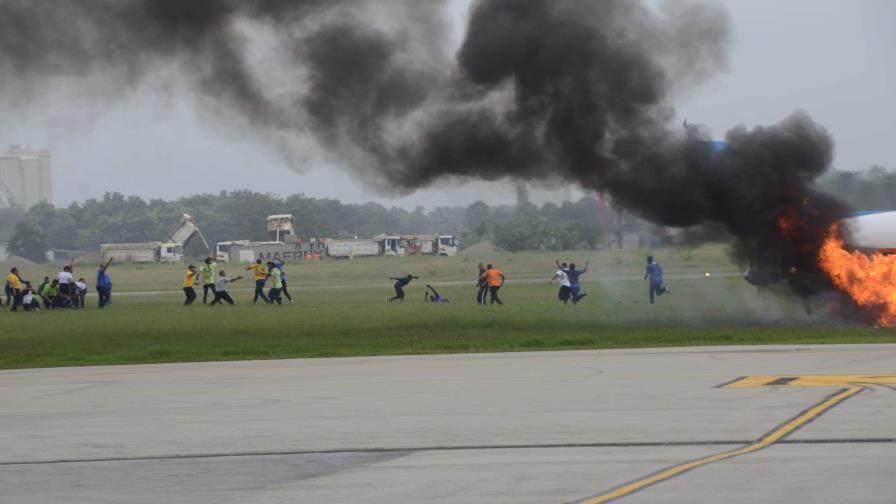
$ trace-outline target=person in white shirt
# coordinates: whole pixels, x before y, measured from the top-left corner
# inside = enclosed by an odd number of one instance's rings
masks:
[[[562,263],[548,284],[552,284],[554,280],[559,280],[560,286],[558,297],[564,304],[567,304],[570,298],[571,288],[570,280],[565,270],[568,266],[567,263]]]
[[[231,282],[239,280],[243,277],[239,276],[232,278],[226,277],[226,272],[222,270],[219,273],[217,278],[215,281],[215,295],[214,299],[210,304],[210,306],[217,304],[222,301],[224,301],[231,305],[235,304],[232,297],[227,289],[227,285]]]
[[[74,268],[71,262],[64,266],[63,269],[58,276],[61,298],[68,301],[72,296],[72,286],[74,282],[72,272]]]
[[[87,292],[87,285],[84,278],[79,278],[75,285],[77,289],[77,293],[79,305],[79,308],[83,309],[85,306],[85,300]]]

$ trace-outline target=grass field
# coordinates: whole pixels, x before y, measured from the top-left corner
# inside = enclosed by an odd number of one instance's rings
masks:
[[[699,249],[656,251],[674,294],[661,298],[655,307],[647,304],[642,254],[607,251],[562,255],[581,264],[590,259],[593,267],[582,281],[588,296],[579,306],[562,306],[556,299],[557,286],[548,286],[556,253],[468,255],[451,258],[379,258],[301,263],[288,266],[289,286],[297,302],[278,307],[251,304],[251,280],[234,283],[235,307],[181,306],[183,295],[179,289],[184,267],[167,265],[119,265],[111,270],[114,283],[113,306],[100,312],[89,298],[87,310],[2,314],[4,331],[0,335],[0,368],[79,365],[365,355],[736,344],[896,342],[896,331],[854,326],[817,310],[811,316],[798,301],[758,292],[742,280],[719,246]],[[509,282],[500,293],[507,305],[481,308],[474,303],[476,266],[480,260],[493,262],[507,274]],[[385,303],[392,290],[388,277],[411,273],[423,277],[408,288],[405,303]],[[448,305],[428,305],[422,300],[425,283],[431,283],[453,302]],[[32,282],[57,271],[50,266],[22,273]],[[93,284],[93,267],[85,266],[78,271]],[[245,273],[238,265],[225,265],[231,274]]]

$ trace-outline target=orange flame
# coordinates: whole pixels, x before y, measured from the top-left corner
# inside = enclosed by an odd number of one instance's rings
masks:
[[[849,295],[859,306],[873,311],[877,316],[879,325],[889,327],[896,326],[896,255],[889,256],[877,253],[870,256],[858,251],[850,252],[845,249],[838,224],[834,224],[830,229],[829,234],[819,253],[820,266],[828,275],[836,287]]]

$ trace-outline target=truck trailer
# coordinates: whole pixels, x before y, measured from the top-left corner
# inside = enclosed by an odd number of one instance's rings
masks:
[[[164,241],[154,242],[115,244],[104,244],[99,247],[103,263],[113,257],[117,262],[134,262],[138,263],[159,262],[182,262],[184,254],[183,250],[187,243],[197,234],[201,235],[197,222],[190,214],[182,214],[177,225]]]
[[[223,262],[246,263],[254,262],[259,259],[265,262],[273,260],[280,260],[284,262],[295,262],[303,259],[304,250],[297,245],[287,244],[280,242],[260,242],[242,241],[240,242],[224,242],[218,244],[219,258]],[[226,245],[226,252],[222,252],[222,247],[223,243],[227,243],[231,245]]]
[[[327,241],[326,252],[329,257],[338,259],[360,257],[373,257],[383,255],[383,243],[375,240],[336,240],[332,239]]]

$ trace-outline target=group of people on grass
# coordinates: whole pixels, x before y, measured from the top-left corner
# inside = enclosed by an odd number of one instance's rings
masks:
[[[185,273],[182,287],[185,295],[184,304],[188,306],[193,304],[198,297],[195,288],[197,283],[201,283],[203,291],[203,304],[217,305],[223,302],[234,306],[235,301],[228,288],[230,283],[240,280],[243,276],[229,277],[224,270],[217,271],[217,260],[210,255],[198,269],[193,264],[189,265]],[[265,264],[260,258],[256,262],[247,267],[246,271],[251,271],[255,282],[255,287],[253,303],[257,303],[260,298],[265,303],[282,305],[284,295],[290,303],[294,301],[287,288],[287,278],[284,267],[284,263],[278,258]],[[266,294],[264,291],[269,280],[272,285]],[[207,302],[211,293],[212,302]]]
[[[35,288],[32,283],[24,278],[17,267],[12,267],[4,285],[4,295],[6,304],[12,312],[17,312],[20,308],[24,311],[35,311],[57,309],[84,309],[88,286],[84,277],[80,277],[76,280],[74,276],[74,261],[65,264],[55,279],[45,276],[42,282]],[[99,308],[103,308],[111,303],[111,293],[112,283],[107,271],[113,261],[111,257],[105,264],[101,264],[97,271],[95,287],[99,298]],[[4,306],[1,299],[0,306]]]
[[[60,308],[84,309],[88,286],[83,277],[74,280],[74,262],[68,262],[55,278],[44,277],[43,282],[36,288],[22,276],[18,268],[12,268],[4,285],[6,305],[14,312],[21,308],[25,311]],[[234,305],[235,301],[228,288],[230,283],[240,280],[243,276],[229,277],[223,269],[219,271],[216,259],[210,255],[199,268],[189,264],[183,279],[184,304],[190,306],[198,298],[196,287],[201,284],[203,293],[203,304],[215,305],[223,303]],[[261,300],[265,303],[282,305],[284,295],[290,303],[294,300],[288,290],[284,263],[280,259],[264,262],[260,258],[245,269],[251,271],[255,284],[253,304]],[[581,291],[580,277],[588,272],[589,264],[586,260],[584,269],[577,269],[576,264],[557,261],[557,270],[548,283],[559,282],[558,299],[564,303],[578,304],[588,294]],[[497,294],[506,281],[505,273],[492,265],[479,263],[476,300],[479,305],[504,304]],[[647,260],[644,278],[648,283],[649,303],[654,304],[655,298],[672,292],[664,285],[663,269],[650,255]],[[111,303],[112,282],[108,270],[113,262],[111,258],[97,269],[95,287],[98,297],[98,307],[102,309]],[[393,277],[395,294],[386,301],[405,301],[404,288],[419,277],[409,274],[401,277]],[[424,302],[438,304],[451,303],[430,284],[426,284]]]
[[[548,283],[552,284],[557,279],[561,285],[558,294],[559,300],[565,304],[569,303],[576,304],[588,295],[582,292],[579,277],[588,271],[589,262],[586,261],[585,268],[577,271],[575,263],[562,263],[557,259],[557,270]],[[644,279],[648,284],[648,295],[650,305],[655,304],[655,298],[672,292],[664,285],[663,270],[659,263],[654,260],[653,256],[648,256]]]
[[[577,269],[576,264],[557,261],[556,264],[558,269],[548,283],[559,281],[560,287],[558,294],[559,300],[565,304],[577,304],[588,294],[581,291],[580,277],[587,272],[590,264],[587,260],[583,269]],[[477,279],[477,291],[476,300],[479,305],[493,304],[504,305],[498,294],[506,279],[504,272],[490,264],[479,263],[479,273]],[[655,304],[655,298],[671,292],[664,284],[662,267],[652,257],[648,256],[644,279],[648,284],[649,304]],[[395,296],[387,299],[388,302],[405,300],[404,288],[419,277],[409,274],[402,277],[393,277],[394,283]],[[424,294],[424,301],[432,303],[449,303],[450,301],[439,294],[430,284],[426,284],[427,289]]]

